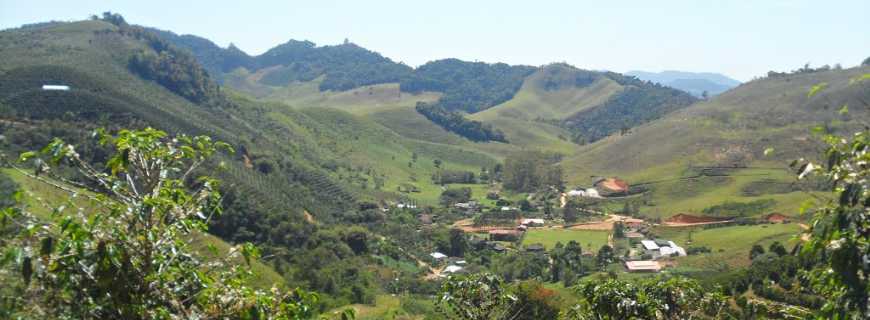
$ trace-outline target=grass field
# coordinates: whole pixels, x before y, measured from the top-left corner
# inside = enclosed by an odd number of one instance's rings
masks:
[[[579,230],[573,230],[557,228],[548,228],[544,229],[534,229],[527,231],[521,244],[526,245],[538,243],[543,244],[548,250],[554,247],[557,242],[561,242],[563,245],[573,240],[578,242],[582,247],[585,252],[597,252],[600,247],[607,244],[607,241],[609,232],[603,231]]]
[[[711,249],[712,253],[682,257],[677,259],[680,267],[684,267],[714,270],[744,266],[749,264],[749,252],[752,246],[756,244],[761,245],[766,248],[775,241],[781,242],[789,249],[796,243],[800,228],[796,223],[788,224],[767,224],[748,226],[735,226],[709,229],[693,228],[668,228],[662,227],[655,229],[656,234],[662,238],[674,241],[684,247],[697,246],[705,246]],[[691,244],[687,243],[691,234]]]

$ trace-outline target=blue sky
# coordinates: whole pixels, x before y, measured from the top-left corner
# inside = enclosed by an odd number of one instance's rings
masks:
[[[16,27],[22,24],[52,20],[78,20],[108,10],[123,14],[128,22],[206,37],[222,46],[232,43],[251,54],[258,54],[289,39],[310,40],[320,45],[341,43],[345,38],[393,59],[415,66],[436,59],[454,57],[461,59],[536,65],[564,61],[582,68],[623,72],[631,70],[659,71],[674,70],[719,72],[744,81],[772,70],[792,70],[808,62],[814,65],[841,63],[846,67],[856,65],[870,54],[870,0],[836,1],[760,0],[756,1],[542,1],[476,1],[470,0],[406,1],[341,1],[319,0],[297,1],[163,1],[80,1],[0,0],[0,28]]]

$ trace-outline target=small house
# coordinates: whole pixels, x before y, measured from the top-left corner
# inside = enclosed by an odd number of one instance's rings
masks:
[[[659,272],[662,267],[657,261],[644,260],[642,261],[626,261],[625,264],[626,267],[629,272]]]
[[[534,219],[528,218],[522,220],[521,225],[528,227],[539,227],[544,226],[546,220],[542,219]]]
[[[438,261],[444,259],[446,259],[448,256],[442,253],[438,252],[432,252],[434,253],[430,253],[430,255],[434,260]]]

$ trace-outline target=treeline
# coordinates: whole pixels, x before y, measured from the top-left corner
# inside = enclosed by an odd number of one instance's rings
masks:
[[[91,17],[117,25],[120,34],[144,41],[153,51],[141,50],[133,54],[128,63],[130,70],[146,79],[155,81],[169,90],[195,103],[221,104],[227,101],[222,97],[218,85],[214,83],[207,72],[202,68],[191,54],[174,46],[154,33],[143,27],[127,24],[123,17],[106,11],[101,17]]]
[[[253,57],[244,52],[231,43],[226,49],[220,47],[208,39],[192,35],[178,35],[170,31],[161,30],[154,28],[146,28],[177,47],[188,50],[207,71],[214,77],[220,78],[222,73],[232,72],[236,68],[243,67],[249,69],[254,69],[256,65]]]
[[[561,158],[559,154],[546,153],[535,151],[529,152],[518,152],[511,155],[506,158],[503,172],[503,185],[507,189],[519,192],[535,192],[550,187],[560,189],[564,188],[563,172],[561,166],[557,163]]]
[[[481,62],[469,62],[456,59],[444,59],[430,62],[418,67],[410,77],[403,79],[400,83],[400,89],[405,92],[417,93],[425,91],[434,91],[444,93],[437,104],[449,110],[461,110],[472,113],[486,109],[511,99],[521,87],[525,77],[535,71],[537,67],[527,66],[513,66],[503,63],[489,64]]]
[[[596,141],[616,132],[628,133],[630,128],[659,118],[669,113],[686,107],[697,101],[695,97],[688,93],[649,82],[644,82],[632,77],[627,77],[613,73],[606,74],[622,85],[626,87],[623,91],[615,95],[600,105],[577,113],[561,122],[562,126],[574,133],[574,142],[581,144]]]
[[[409,76],[413,69],[403,64],[394,62],[376,52],[370,51],[347,41],[340,45],[317,47],[313,42],[292,40],[278,46],[255,58],[255,63],[261,68],[271,66],[283,66],[276,71],[268,73],[261,81],[266,84],[275,85],[285,85],[292,81],[310,81],[321,75],[326,75],[319,87],[321,91],[332,90],[338,91],[349,90],[357,87],[374,84],[399,82],[403,78]]]
[[[440,106],[440,104],[430,104],[418,102],[416,106],[417,111],[431,121],[445,129],[476,142],[483,142],[492,141],[507,142],[503,132],[487,124],[477,121],[467,119],[460,114],[456,112],[449,111]]]

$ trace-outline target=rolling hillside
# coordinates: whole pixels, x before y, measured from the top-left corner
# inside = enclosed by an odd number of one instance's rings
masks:
[[[695,100],[684,93],[624,77],[618,74],[587,71],[563,64],[553,64],[542,68],[527,78],[521,89],[513,99],[492,108],[472,115],[472,119],[490,123],[506,132],[508,140],[520,146],[546,149],[566,154],[575,153],[578,144],[596,140],[625,128],[629,128],[652,120],[674,110],[686,107]]]
[[[642,210],[653,215],[667,216],[682,212],[699,212],[706,207],[729,200],[736,201],[749,201],[773,197],[779,200],[776,209],[795,215],[799,202],[807,196],[795,190],[785,190],[761,196],[751,190],[778,183],[787,184],[795,180],[787,170],[789,160],[817,155],[821,145],[810,135],[810,128],[820,125],[833,132],[846,133],[863,126],[868,116],[867,103],[870,99],[870,82],[852,80],[870,71],[870,66],[839,71],[826,71],[786,75],[752,81],[714,98],[634,129],[626,136],[612,136],[581,148],[572,156],[563,161],[569,181],[576,184],[588,184],[590,176],[619,175],[636,184],[649,182],[656,205]],[[705,176],[703,168],[724,167],[725,177]],[[827,90],[808,98],[810,88],[820,83],[827,83]],[[845,105],[849,105],[849,113],[844,115],[838,112]],[[773,147],[773,153],[765,157],[764,150]]]

